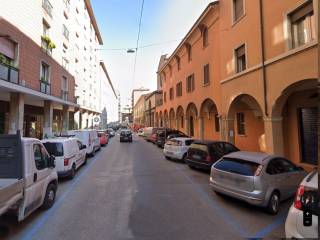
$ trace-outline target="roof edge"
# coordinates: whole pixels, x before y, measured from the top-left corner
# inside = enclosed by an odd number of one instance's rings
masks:
[[[103,41],[98,27],[97,22],[95,18],[92,6],[90,0],[85,0],[85,5],[89,14],[91,21],[95,31],[97,37],[100,45],[103,45]]]

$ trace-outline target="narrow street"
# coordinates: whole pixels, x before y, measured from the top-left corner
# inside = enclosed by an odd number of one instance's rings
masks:
[[[23,222],[18,224],[10,214],[1,218],[0,223],[2,234],[7,231],[5,239],[115,239],[236,239],[246,237],[262,237],[279,238],[284,237],[284,222],[292,200],[282,203],[279,214],[275,216],[269,215],[261,209],[246,204],[226,197],[219,196],[210,190],[208,182],[208,173],[191,170],[185,164],[166,160],[162,154],[162,150],[135,135],[132,143],[119,143],[119,136],[114,137],[107,147],[103,148],[94,158],[89,159],[88,164],[80,169],[74,180],[60,180],[55,206],[47,211],[38,210]]]

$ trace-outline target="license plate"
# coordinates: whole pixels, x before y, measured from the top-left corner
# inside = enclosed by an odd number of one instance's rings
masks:
[[[201,159],[201,156],[197,155],[193,155],[193,158],[199,160]]]

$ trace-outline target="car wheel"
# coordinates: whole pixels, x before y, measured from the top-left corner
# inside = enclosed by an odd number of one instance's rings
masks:
[[[85,159],[83,165],[86,165],[87,163],[87,156],[85,154]]]
[[[92,157],[96,156],[95,155],[95,150],[93,149],[92,153],[89,155]]]
[[[193,170],[197,168],[191,165],[188,165],[190,169],[194,169]]]
[[[187,155],[187,153],[185,153],[182,158],[182,161],[185,162]]]
[[[280,201],[280,196],[278,192],[275,191],[271,194],[267,208],[267,210],[270,214],[274,215],[278,213],[279,209]]]
[[[171,160],[171,158],[167,156],[164,157],[168,160]]]
[[[57,188],[55,184],[52,183],[48,185],[45,196],[42,207],[44,209],[48,209],[52,207],[54,203],[56,195],[56,192]]]
[[[73,164],[71,170],[69,177],[71,179],[73,179],[75,176],[76,172],[76,168],[75,164]]]

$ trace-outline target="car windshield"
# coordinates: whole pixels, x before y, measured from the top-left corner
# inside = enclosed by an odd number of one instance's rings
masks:
[[[50,155],[53,155],[57,157],[60,157],[64,155],[63,146],[63,144],[61,143],[45,142],[47,143],[43,143],[43,144],[47,150]]]

